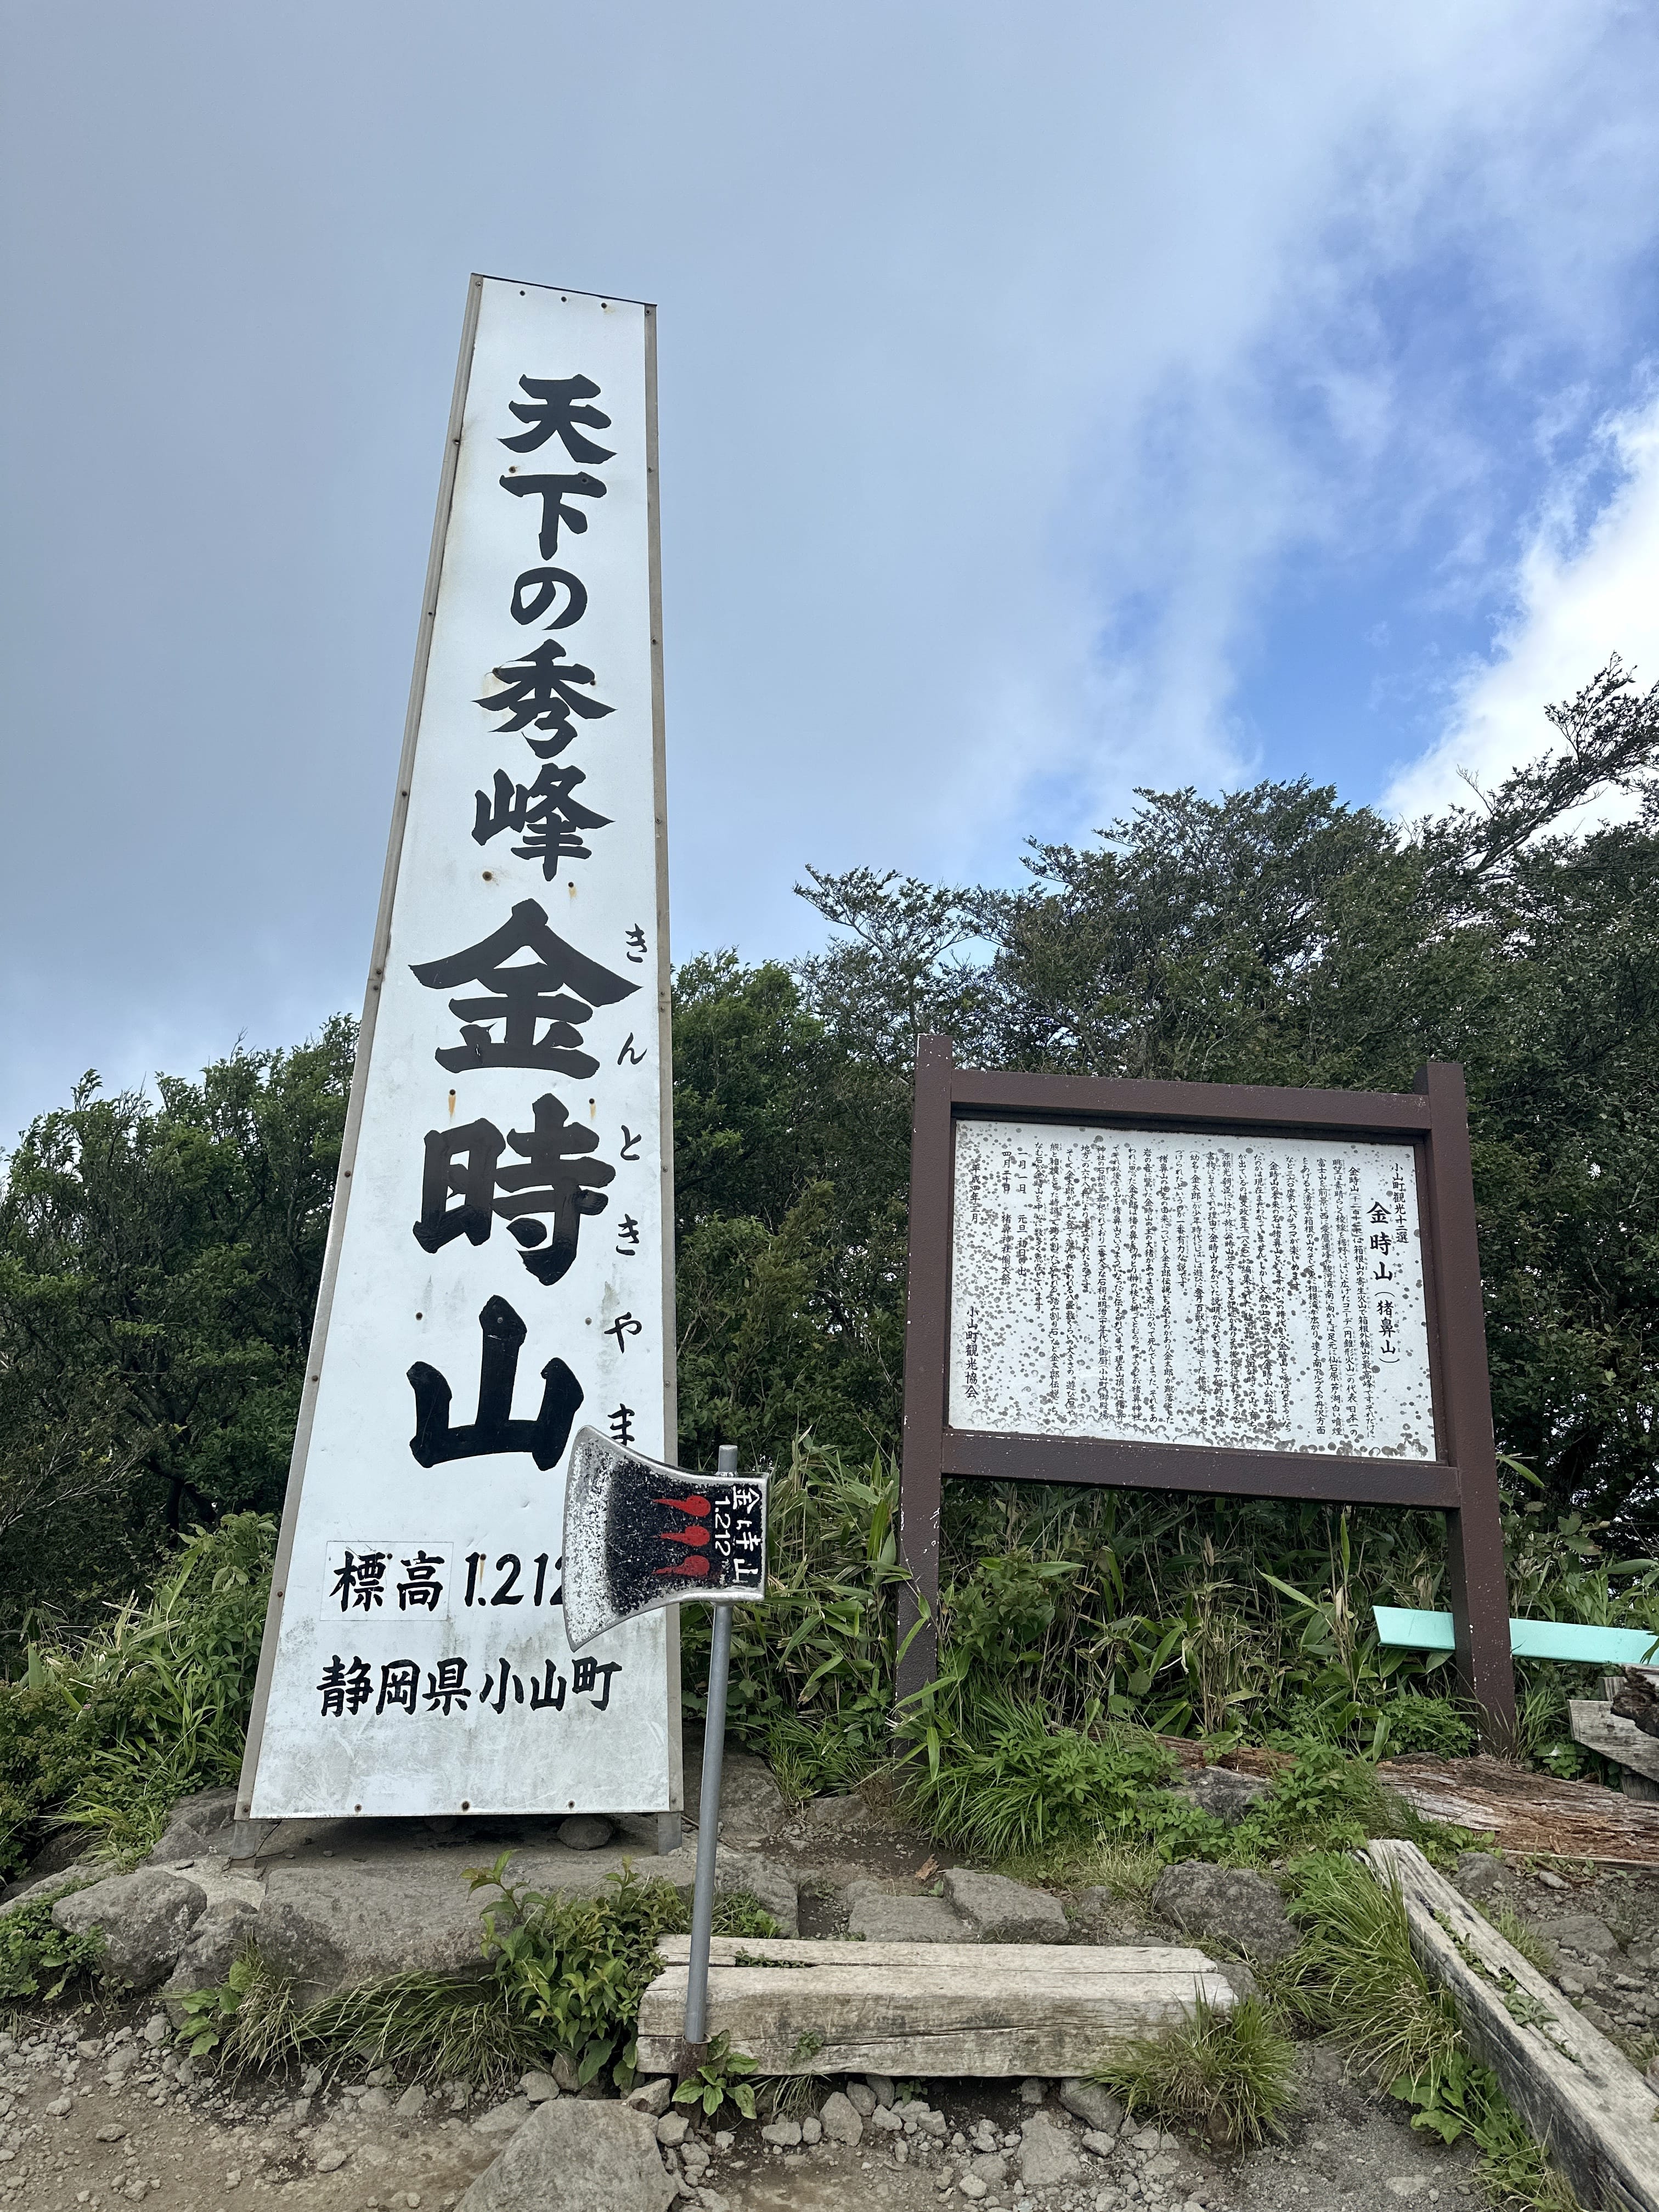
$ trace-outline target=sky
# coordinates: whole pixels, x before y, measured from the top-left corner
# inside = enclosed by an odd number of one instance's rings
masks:
[[[1014,881],[1027,837],[1085,838],[1150,787],[1305,775],[1407,817],[1447,804],[1548,743],[1542,703],[1572,694],[1612,653],[1659,676],[1659,17],[1617,0],[1460,0],[1460,5],[1231,0],[837,0],[836,6],[534,0],[289,0],[275,10],[192,0],[0,0],[0,1144],[93,1067],[110,1087],[193,1070],[233,1045],[286,1046],[362,999],[466,283],[471,270],[657,301],[674,951],[792,957],[823,929],[791,888],[805,866],[892,868],[939,881]]]

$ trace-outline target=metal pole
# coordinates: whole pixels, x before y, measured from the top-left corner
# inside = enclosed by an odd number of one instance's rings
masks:
[[[700,1798],[698,1840],[684,2037],[689,2045],[701,2046],[706,2042],[708,1978],[714,1892],[721,1776],[728,1686],[732,1627],[732,1601],[713,1601],[713,1629]],[[738,1473],[738,1453],[735,1446],[720,1446],[716,1470],[722,1474]]]

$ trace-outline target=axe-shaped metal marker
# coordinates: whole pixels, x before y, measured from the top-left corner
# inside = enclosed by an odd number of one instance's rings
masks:
[[[684,2032],[686,2044],[701,2047],[707,2040],[707,1996],[733,1602],[761,1601],[765,1594],[767,1477],[738,1474],[736,1447],[721,1445],[714,1476],[694,1476],[622,1449],[589,1426],[579,1431],[572,1449],[564,1515],[562,1583],[567,1640],[573,1653],[621,1622],[650,1610],[701,1598],[712,1603],[713,1624]]]

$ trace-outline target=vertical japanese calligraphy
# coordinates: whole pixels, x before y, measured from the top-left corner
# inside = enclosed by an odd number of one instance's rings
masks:
[[[969,1430],[1431,1460],[1436,1454],[1414,1155],[1409,1145],[1270,1136],[1243,1137],[963,1120],[957,1127],[950,1422]]]
[[[677,1664],[672,1632],[659,1615],[623,1623],[578,1658],[563,1640],[561,1534],[570,1436],[579,1422],[599,1423],[663,1459],[674,1453],[672,1267],[666,1205],[667,961],[655,501],[653,313],[636,302],[473,279],[352,1109],[284,1526],[283,1548],[241,1799],[253,1814],[673,1809],[679,1802]]]

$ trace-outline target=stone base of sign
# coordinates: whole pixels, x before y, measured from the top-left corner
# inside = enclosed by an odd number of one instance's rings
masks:
[[[1187,1948],[998,1944],[804,1942],[716,1937],[711,1952],[708,2027],[754,2057],[762,2074],[871,2074],[897,2078],[1070,2076],[1088,2073],[1117,2044],[1188,2016],[1200,1996],[1219,2010],[1234,2004],[1232,1987],[1204,1953]],[[689,1938],[668,1938],[659,1947],[669,1965],[647,1990],[639,2015],[639,2064],[647,2073],[676,2071],[682,2054]]]
[[[1659,2129],[1655,2128],[1656,2093],[1618,2050],[1407,1842],[1376,1841],[1364,1853],[1380,1880],[1398,1881],[1408,1922],[1413,1951],[1425,1972],[1450,1992],[1468,2041],[1498,2076],[1534,2140],[1546,2144],[1584,2203],[1629,2212],[1659,2212]]]

